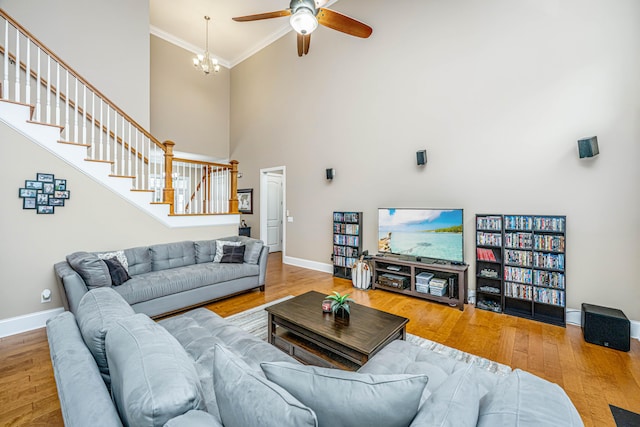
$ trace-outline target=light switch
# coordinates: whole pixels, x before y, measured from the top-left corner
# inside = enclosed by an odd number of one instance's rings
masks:
[[[292,223],[294,220],[295,219],[291,216],[288,216],[287,218],[287,222]]]

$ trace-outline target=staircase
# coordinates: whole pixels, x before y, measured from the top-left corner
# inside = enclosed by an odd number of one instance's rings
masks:
[[[0,84],[0,120],[12,128],[169,227],[182,227],[239,224],[237,195],[237,161],[224,164],[173,157],[173,141],[160,142],[144,129],[10,17],[0,8],[0,59],[3,72]]]

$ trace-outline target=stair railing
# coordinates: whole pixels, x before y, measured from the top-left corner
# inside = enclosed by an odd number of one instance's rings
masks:
[[[0,85],[0,96],[3,100],[33,106],[32,121],[61,127],[60,142],[87,146],[87,161],[106,162],[112,165],[112,176],[132,179],[132,191],[154,192],[153,202],[170,204],[170,214],[187,214],[193,207],[187,208],[182,191],[176,192],[172,185],[177,182],[183,183],[184,178],[174,174],[173,141],[162,143],[141,126],[13,19],[0,8],[0,28],[2,64],[2,79]],[[237,173],[225,173],[221,171],[237,171],[237,162],[219,166],[220,170],[216,186],[209,187],[215,192],[202,193],[202,209],[196,213],[206,214],[237,213]],[[189,161],[194,165],[201,163],[204,168],[208,162]],[[223,194],[227,202],[220,201]]]

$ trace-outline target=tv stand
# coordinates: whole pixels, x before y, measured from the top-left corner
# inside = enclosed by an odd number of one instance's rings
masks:
[[[420,262],[412,260],[407,260],[387,255],[383,256],[378,255],[371,257],[374,265],[372,288],[386,290],[415,297],[456,306],[461,310],[464,310],[464,305],[467,301],[468,282],[467,277],[468,265],[454,265],[446,261],[428,259],[424,259]],[[430,273],[437,277],[449,280],[449,286],[445,295],[439,296],[417,291],[416,282],[416,276],[424,272]],[[378,280],[382,274],[391,274],[400,280],[397,286],[382,283]]]

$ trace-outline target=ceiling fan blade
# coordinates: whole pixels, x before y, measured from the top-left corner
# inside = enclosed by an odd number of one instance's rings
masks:
[[[304,52],[304,42],[303,38],[304,36],[298,33],[296,33],[297,35],[297,48],[298,56],[301,57],[303,56]]]
[[[349,17],[329,9],[320,8],[317,15],[318,23],[327,27],[356,37],[367,38],[372,34],[372,28],[365,24]]]
[[[236,17],[232,18],[234,21],[241,22],[260,20],[273,18],[289,16],[291,15],[291,11],[287,9],[288,10],[283,10],[279,11],[263,13],[259,14]]]
[[[298,34],[297,35],[297,42],[298,56],[301,57],[308,54],[310,46],[311,35],[309,34],[304,35]]]

